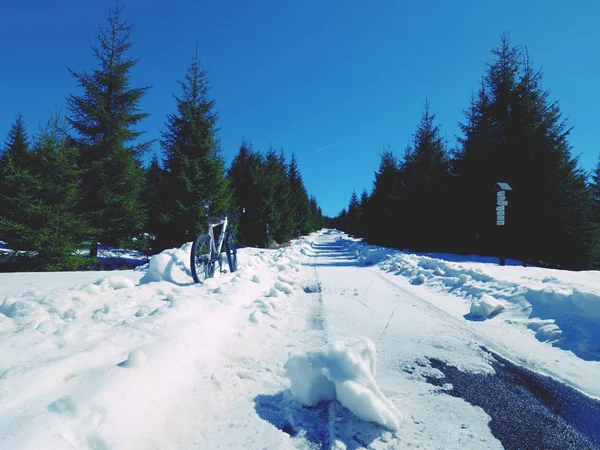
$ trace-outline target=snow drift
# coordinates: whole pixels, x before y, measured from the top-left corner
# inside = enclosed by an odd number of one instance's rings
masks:
[[[419,254],[370,245],[340,234],[337,241],[361,264],[373,263],[386,272],[407,278],[411,284],[470,300],[469,311],[465,311],[465,318],[488,319],[509,313],[531,329],[538,340],[572,351],[582,358],[600,360],[600,284],[600,271],[575,272],[532,267],[522,268],[517,261],[507,260],[507,266],[499,267],[496,258],[475,255]],[[538,324],[543,320],[543,328]]]
[[[286,375],[290,380],[292,397],[305,406],[316,406],[320,401],[337,400],[362,420],[377,423],[391,430],[398,430],[402,419],[401,415],[392,402],[387,399],[375,382],[376,362],[376,349],[374,343],[366,337],[354,337],[334,342],[320,349],[311,351],[305,354],[291,357],[285,365]]]

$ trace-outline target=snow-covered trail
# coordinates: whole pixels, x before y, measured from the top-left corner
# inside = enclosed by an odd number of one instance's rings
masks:
[[[156,255],[147,268],[124,272],[53,274],[0,274],[0,448],[105,449],[249,448],[288,449],[424,448],[428,449],[503,448],[490,430],[486,411],[450,394],[452,386],[442,381],[443,373],[431,365],[433,359],[470,373],[493,374],[493,359],[480,345],[595,395],[600,364],[542,341],[530,326],[539,319],[525,317],[523,303],[509,304],[508,292],[524,292],[523,275],[529,284],[548,279],[547,272],[529,271],[520,276],[513,266],[507,280],[484,264],[457,265],[450,262],[360,244],[335,231],[325,230],[294,241],[289,247],[276,250],[241,249],[237,274],[218,274],[201,286],[193,284],[188,270],[189,244]],[[467,317],[472,300],[463,295],[484,292],[503,299],[506,309],[500,316],[476,322]],[[590,280],[577,293],[580,305],[593,312],[596,285]],[[550,280],[557,298],[568,299],[567,288],[580,274],[561,285],[558,272]],[[561,321],[561,328],[590,330],[590,324]],[[310,398],[338,398],[311,406]],[[585,344],[595,352],[593,335]]]
[[[342,339],[348,336],[365,335],[377,345],[377,380],[380,387],[403,414],[402,432],[394,436],[374,432],[375,425],[355,423],[347,428],[342,440],[347,445],[371,444],[376,448],[405,448],[415,445],[424,448],[503,448],[491,434],[487,425],[489,418],[483,411],[453,397],[434,394],[436,390],[423,381],[423,376],[435,374],[429,366],[428,358],[439,358],[460,368],[482,372],[490,372],[487,354],[479,348],[480,343],[452,317],[432,306],[415,294],[401,288],[387,280],[378,268],[366,265],[345,247],[337,234],[323,234],[315,238],[311,262],[320,284],[323,307],[324,331],[330,340]]]

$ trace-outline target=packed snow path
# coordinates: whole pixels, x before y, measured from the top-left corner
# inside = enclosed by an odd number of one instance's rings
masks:
[[[241,249],[237,274],[219,274],[201,286],[192,284],[189,272],[189,244],[154,257],[149,265],[137,271],[102,273],[38,274],[0,274],[0,447],[60,449],[233,448],[418,448],[461,449],[503,448],[490,429],[490,414],[456,395],[466,386],[460,374],[490,377],[498,363],[481,345],[535,371],[551,376],[592,396],[600,397],[600,346],[596,313],[600,310],[597,273],[563,273],[541,269],[513,267],[499,268],[481,261],[452,262],[453,257],[409,254],[362,244],[334,231],[326,230],[292,242],[292,246],[278,250]],[[477,405],[488,392],[484,389],[467,398]],[[587,442],[583,436],[562,433],[576,443]],[[567,393],[570,402],[580,394]],[[575,305],[569,316],[565,305]],[[455,391],[448,380],[458,383]]]

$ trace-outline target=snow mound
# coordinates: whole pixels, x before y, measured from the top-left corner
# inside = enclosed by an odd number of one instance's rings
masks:
[[[374,379],[376,370],[376,347],[370,339],[361,336],[348,338],[331,343],[317,350],[310,351],[304,355],[297,355],[290,358],[285,365],[286,376],[291,380],[291,393],[294,399],[305,406],[314,406],[320,402],[337,399],[340,403],[362,420],[377,423],[391,430],[398,430],[402,419],[401,415],[392,402],[385,397]]]
[[[176,284],[188,284],[192,283],[189,267],[190,255],[192,242],[184,244],[180,249],[169,249],[151,257],[146,274],[140,280],[140,284],[144,284],[154,282],[165,281]]]
[[[491,316],[497,315],[505,309],[505,306],[499,301],[490,295],[484,293],[480,298],[472,301],[470,311],[471,316],[477,318],[488,318]]]
[[[130,368],[138,368],[142,367],[146,365],[148,361],[148,357],[145,352],[139,350],[134,350],[129,353],[127,360],[119,364],[121,367]]]
[[[105,292],[109,290],[116,290],[130,288],[135,287],[135,283],[131,280],[127,278],[120,276],[111,276],[97,280],[94,284],[95,285],[99,286],[102,292]]]

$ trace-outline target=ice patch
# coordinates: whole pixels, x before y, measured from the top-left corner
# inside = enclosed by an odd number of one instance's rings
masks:
[[[483,294],[480,298],[472,301],[470,311],[471,316],[475,318],[488,318],[491,316],[496,315],[505,309],[504,305],[493,297],[487,294]]]
[[[376,349],[374,343],[366,337],[351,337],[331,343],[320,349],[311,351],[305,354],[291,357],[284,366],[287,376],[291,381],[291,393],[294,399],[305,406],[313,406],[322,401],[337,400],[362,420],[377,423],[391,430],[398,430],[402,419],[401,415],[391,401],[387,399],[375,382],[376,362]]]

